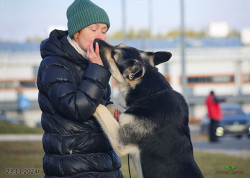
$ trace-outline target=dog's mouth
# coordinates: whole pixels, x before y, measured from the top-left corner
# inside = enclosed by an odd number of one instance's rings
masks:
[[[95,46],[97,42],[99,45],[99,51],[101,59],[103,63],[104,67],[105,68],[110,71],[110,72],[115,79],[118,83],[124,83],[125,81],[119,68],[119,66],[116,62],[114,58],[112,58],[112,55],[115,55],[112,52],[115,48],[116,47],[109,44],[104,41],[99,39],[95,39],[94,42],[94,46]]]
[[[99,50],[100,56],[104,65],[104,67],[110,71],[110,66],[108,60],[109,62],[108,55],[106,54],[110,53],[111,53],[111,52],[114,47],[110,45],[104,41],[100,39],[95,39],[93,45],[95,51],[96,49],[96,43],[100,44],[99,45]]]
[[[102,48],[106,48],[110,49],[110,50],[114,48],[115,47],[111,45],[100,39],[95,39],[93,45],[95,51],[96,49],[96,44],[97,42],[99,44],[99,48],[102,49]]]

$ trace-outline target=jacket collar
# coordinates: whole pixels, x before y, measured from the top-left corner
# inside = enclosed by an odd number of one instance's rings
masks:
[[[40,45],[40,50],[42,58],[44,58],[48,56],[59,56],[67,59],[82,66],[83,65],[88,65],[89,61],[78,52],[69,42],[67,38],[68,34],[68,31],[54,30],[50,33],[50,34],[49,38],[43,41],[42,42]]]
[[[87,58],[86,53],[85,51],[81,49],[77,43],[76,43],[74,39],[73,41],[73,39],[69,37],[69,34],[67,37],[68,42],[75,48],[75,50],[85,58]]]

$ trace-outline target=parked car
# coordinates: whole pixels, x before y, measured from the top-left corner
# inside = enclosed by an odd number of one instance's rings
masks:
[[[250,117],[245,114],[241,108],[240,105],[221,105],[222,113],[223,117],[216,130],[216,135],[219,136],[224,136],[228,135],[235,136],[238,138],[240,138],[245,135],[247,135],[250,139]],[[200,128],[201,133],[208,133],[210,120],[209,119],[206,114],[202,120]]]

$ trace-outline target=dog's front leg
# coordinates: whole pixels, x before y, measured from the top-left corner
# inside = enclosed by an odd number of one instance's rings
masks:
[[[115,119],[110,112],[105,106],[100,104],[96,109],[94,116],[97,120],[101,126],[103,130],[107,136],[114,150],[119,156],[123,156],[130,153],[134,152],[137,148],[137,147],[130,145],[125,145],[120,141],[119,134],[120,125]]]
[[[115,152],[119,155],[121,155],[121,153],[119,147],[120,147],[119,144],[119,124],[115,119],[110,112],[105,106],[100,104],[96,109],[94,116],[97,120],[101,126],[103,130],[107,136]]]

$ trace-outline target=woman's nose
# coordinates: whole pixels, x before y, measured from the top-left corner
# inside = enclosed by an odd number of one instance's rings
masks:
[[[98,34],[96,38],[103,40],[107,39],[106,38],[106,34],[103,34],[102,32]]]

